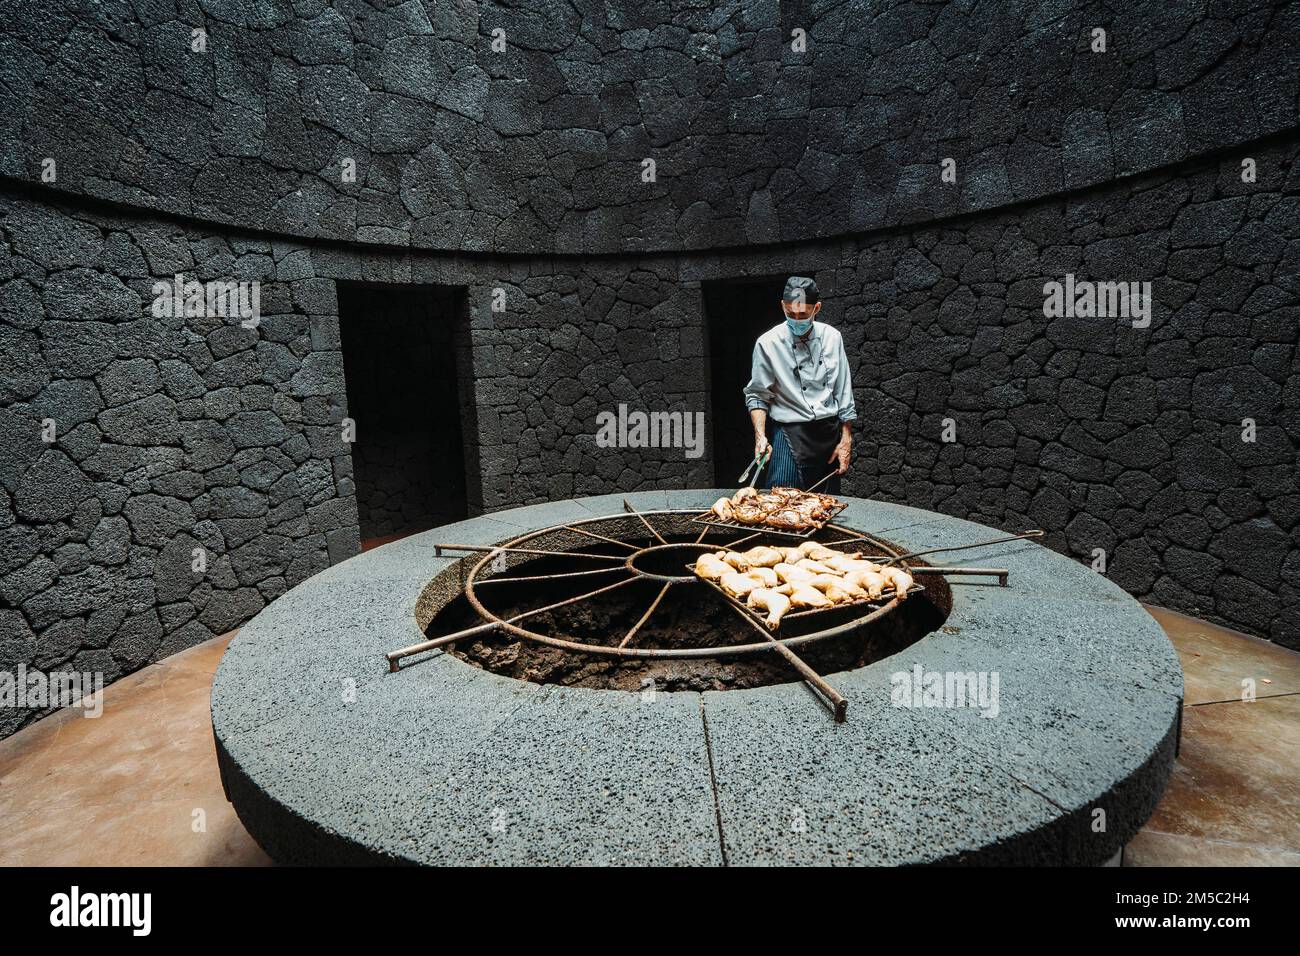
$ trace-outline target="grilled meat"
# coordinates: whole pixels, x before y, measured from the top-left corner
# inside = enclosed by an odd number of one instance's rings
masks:
[[[783,561],[785,556],[783,552],[775,548],[760,545],[742,553],[751,567],[759,567],[770,568]]]
[[[703,554],[696,561],[694,571],[697,576],[707,580],[718,580],[725,574],[732,573],[734,569],[721,560],[714,554]]]
[[[746,574],[735,572],[724,575],[720,580],[721,586],[727,593],[737,598],[743,598],[755,589],[762,586],[761,582]]]
[[[791,598],[775,590],[761,588],[750,592],[747,603],[750,607],[768,612],[765,621],[769,629],[776,630],[779,625],[781,619],[791,606]]]
[[[791,584],[805,584],[811,581],[815,575],[809,571],[791,564],[781,563],[775,566],[775,571],[781,581]]]
[[[898,568],[892,567],[883,568],[881,573],[888,583],[892,585],[899,600],[904,600],[913,584],[912,576]]]
[[[794,585],[790,598],[791,602],[795,607],[822,608],[832,606],[833,603],[830,598],[810,585],[809,583]]]

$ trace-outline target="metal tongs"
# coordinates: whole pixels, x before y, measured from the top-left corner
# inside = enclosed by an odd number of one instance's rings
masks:
[[[749,465],[737,480],[742,487],[746,486],[746,481],[749,480],[749,487],[753,487],[771,455],[771,448],[770,446],[760,455],[756,455]],[[753,472],[752,481],[750,478],[751,471]]]

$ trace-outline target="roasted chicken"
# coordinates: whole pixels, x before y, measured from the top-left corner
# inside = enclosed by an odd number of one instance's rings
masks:
[[[695,564],[695,575],[717,584],[733,599],[744,602],[751,610],[766,612],[764,623],[774,631],[784,616],[795,610],[817,610],[867,601],[879,601],[889,594],[901,602],[915,583],[912,575],[900,568],[880,565],[861,558],[859,552],[840,552],[819,543],[805,541],[796,547],[758,545],[744,552],[725,550],[702,554]],[[761,496],[756,493],[747,496],[747,505]]]
[[[831,518],[841,503],[832,496],[807,492],[792,488],[776,488],[765,491],[758,491],[752,487],[744,487],[728,498],[719,498],[709,510],[720,522],[753,525],[764,525],[786,531],[801,532],[817,527]]]
[[[776,630],[779,625],[781,619],[791,607],[791,598],[773,589],[764,589],[760,588],[750,592],[747,601],[748,607],[767,612],[765,622],[769,629]]]

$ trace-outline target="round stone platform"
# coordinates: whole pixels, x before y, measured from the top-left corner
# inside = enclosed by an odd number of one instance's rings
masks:
[[[422,627],[457,590],[459,555],[435,557],[432,541],[497,544],[534,529],[621,511],[624,497],[639,509],[704,508],[724,491],[692,490],[603,496],[524,507],[451,525],[365,553],[314,576],[273,603],[242,629],[219,666],[212,692],[213,730],[226,791],[247,829],[275,859],[288,863],[565,864],[864,864],[969,863],[1096,864],[1107,860],[1133,836],[1154,810],[1172,768],[1183,685],[1178,659],[1160,627],[1134,600],[1099,574],[1036,544],[1019,542],[935,557],[936,563],[1006,567],[1010,586],[953,582],[953,610],[944,626],[896,655],[828,678],[849,699],[848,722],[839,725],[800,682],[744,690],[643,694],[536,684],[500,677],[437,651],[390,674],[383,654],[423,639]],[[998,537],[996,530],[932,512],[849,498],[839,523],[916,550]],[[973,673],[997,680],[995,707],[896,707],[894,689],[934,674]]]

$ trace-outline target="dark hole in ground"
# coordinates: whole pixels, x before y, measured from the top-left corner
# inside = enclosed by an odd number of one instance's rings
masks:
[[[467,662],[502,675],[538,683],[636,691],[653,681],[657,691],[738,689],[797,681],[799,676],[773,652],[726,658],[620,659],[550,647],[501,631],[450,644],[450,651]],[[951,606],[951,592],[942,577],[925,577],[926,591],[913,595],[894,611],[845,634],[794,648],[801,658],[823,675],[860,667],[898,652],[944,624]],[[629,645],[644,648],[716,647],[754,643],[762,637],[730,608],[718,593],[702,583],[674,584]],[[576,642],[616,646],[649,606],[664,582],[646,578],[588,600],[527,618],[519,624],[542,634]],[[502,618],[562,601],[619,579],[624,572],[548,581],[478,586],[476,591],[483,604]],[[425,632],[431,638],[484,623],[462,594],[436,614]],[[795,636],[834,627],[867,612],[860,607],[833,610],[821,615],[783,622],[780,636]],[[598,566],[580,559],[540,558],[512,568],[505,576],[516,577],[558,573]],[[638,566],[659,573],[678,573],[690,558],[680,554],[674,566],[637,561]],[[602,546],[580,550],[613,555],[620,552]]]
[[[463,351],[464,290],[458,287],[369,283],[338,283],[338,300],[349,417],[357,424],[352,457],[361,539],[412,532],[463,519],[468,515],[462,417],[464,389],[458,375],[458,352]]]

